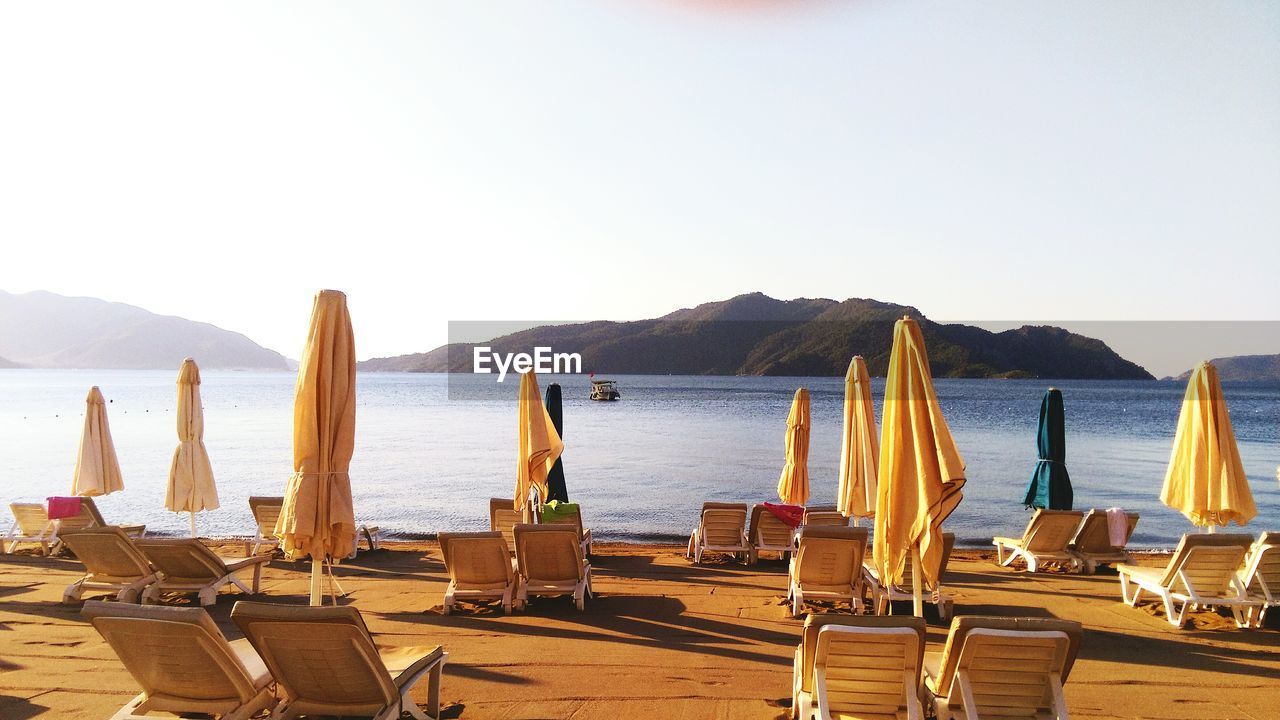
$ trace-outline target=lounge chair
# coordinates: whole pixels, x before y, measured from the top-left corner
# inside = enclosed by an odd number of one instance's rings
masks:
[[[1086,513],[1078,531],[1068,547],[1070,552],[1079,559],[1081,572],[1091,574],[1095,573],[1099,565],[1107,564],[1111,565],[1128,562],[1129,556],[1125,548],[1135,529],[1140,517],[1138,513],[1127,513],[1127,523],[1124,543],[1118,547],[1111,544],[1108,516],[1105,510],[1091,509]]]
[[[818,599],[850,602],[855,615],[862,612],[862,569],[869,532],[868,528],[830,527],[819,526],[807,529],[800,537],[798,551],[789,564],[789,585],[788,596],[791,601],[793,618],[800,615],[806,601]]]
[[[0,552],[13,553],[20,544],[39,544],[42,555],[48,555],[51,547],[57,540],[55,525],[49,518],[45,506],[39,503],[10,503],[10,509],[15,520],[12,527],[0,542]]]
[[[1258,539],[1247,558],[1242,580],[1250,596],[1260,599],[1263,603],[1252,611],[1249,618],[1253,627],[1260,627],[1265,620],[1267,609],[1280,605],[1280,532],[1265,532]]]
[[[89,601],[81,610],[111,647],[143,691],[112,716],[112,720],[138,720],[154,717],[151,712],[179,715],[201,714],[218,715],[224,720],[245,720],[276,705],[272,677],[264,663],[246,640],[229,642],[205,611],[198,608],[148,607]]]
[[[519,524],[514,527],[517,550],[516,555],[519,574],[516,607],[521,609],[526,605],[529,595],[542,596],[572,595],[578,611],[585,609],[585,600],[591,596],[591,567],[583,555],[575,530],[570,526],[558,524]]]
[[[1080,566],[1080,559],[1068,549],[1068,545],[1075,536],[1082,523],[1083,512],[1038,509],[1034,512],[1021,538],[995,537],[993,543],[997,550],[997,559],[1000,565],[1009,566],[1020,557],[1024,560],[1029,572],[1035,572],[1047,563],[1054,563],[1074,570]]]
[[[118,602],[136,603],[143,589],[158,579],[156,572],[146,557],[135,544],[121,529],[112,527],[68,531],[61,539],[85,566],[87,574],[64,590],[63,603],[72,603],[80,600],[85,591],[115,591]]]
[[[883,615],[889,612],[891,601],[913,601],[913,578],[914,566],[908,558],[900,585],[886,585],[880,581],[878,571],[872,564],[864,563],[863,574],[871,593],[876,615]],[[954,607],[954,601],[945,591],[940,581],[937,586],[932,588],[923,588],[923,601],[936,606],[940,619],[945,622],[950,618]],[[950,556],[955,544],[955,535],[951,533],[943,533],[943,555],[940,567],[939,580],[945,576]]]
[[[270,556],[258,555],[242,558],[223,558],[195,538],[172,539],[149,538],[135,542],[159,573],[159,579],[144,591],[142,598],[144,604],[158,602],[163,592],[197,593],[201,606],[213,604],[220,589],[228,585],[233,585],[246,593],[258,593],[262,566],[270,560]],[[252,589],[239,579],[235,574],[252,569]]]
[[[980,720],[984,718],[1012,718],[1068,720],[1069,716],[1062,689],[1077,656],[1082,634],[1082,625],[1073,621],[1039,618],[1004,618],[967,616],[954,618],[942,653],[927,653],[925,657],[926,687],[934,699],[937,720]]]
[[[440,717],[439,702],[441,674],[448,656],[439,645],[378,649],[359,612],[353,607],[302,607],[239,601],[233,608],[230,616],[267,665],[284,697],[272,718],[284,720],[304,714],[308,716],[360,716],[383,720],[397,720],[403,711],[420,720]],[[428,677],[426,712],[409,695],[415,684],[424,677]]]
[[[792,716],[798,720],[824,719],[832,717],[923,718],[921,703],[921,669],[926,637],[926,624],[923,618],[907,616],[886,617],[827,614],[814,613],[807,617],[794,658]]]
[[[513,529],[515,525],[523,522],[520,512],[514,509],[514,501],[510,499],[492,498],[489,501],[490,530],[502,533],[503,537],[507,544],[509,550],[514,557],[516,546]]]
[[[54,521],[59,535],[65,531],[113,526],[118,527],[131,538],[138,539],[145,536],[145,524],[120,524],[114,525],[107,522],[97,507],[93,497],[80,497],[80,514],[74,517],[62,518]]]
[[[748,537],[750,549],[748,562],[753,565],[758,561],[760,552],[777,552],[782,559],[794,553],[796,548],[796,529],[785,523],[761,504],[755,504],[751,510],[748,532]]]
[[[1145,591],[1153,594],[1163,602],[1168,621],[1177,628],[1185,627],[1187,608],[1194,606],[1225,606],[1231,609],[1239,628],[1250,625],[1250,612],[1260,607],[1262,600],[1249,597],[1238,573],[1254,539],[1246,534],[1185,534],[1165,568],[1146,567],[1123,564],[1117,566],[1124,602],[1136,607]]]
[[[705,502],[701,511],[699,523],[691,535],[688,545],[686,556],[692,558],[696,564],[701,564],[703,554],[708,551],[728,553],[749,561],[751,548],[746,535],[747,505],[740,503]]]
[[[264,547],[273,550],[279,546],[280,540],[275,534],[276,525],[283,506],[284,498],[275,496],[251,496],[247,499],[256,524],[254,537],[244,543],[246,556],[256,555]]]
[[[836,506],[832,505],[806,506],[802,523],[803,527],[826,527],[830,526],[845,527],[849,525],[850,519],[839,512]]]
[[[557,504],[557,510],[551,510],[548,506],[544,505],[540,514],[540,522],[547,524],[565,524],[575,528],[583,551],[584,556],[590,556],[592,548],[592,533],[590,528],[584,528],[582,519],[580,506],[575,503]]]
[[[443,612],[449,614],[459,598],[472,599],[501,599],[504,612],[511,612],[516,588],[516,582],[511,555],[500,532],[480,532],[476,533],[440,533],[438,538],[450,581],[444,595]]]

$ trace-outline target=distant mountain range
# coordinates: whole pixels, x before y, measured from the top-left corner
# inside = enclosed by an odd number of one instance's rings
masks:
[[[283,355],[256,344],[244,335],[219,328],[211,324],[155,314],[136,306],[84,297],[68,297],[41,291],[19,294],[0,291],[0,365],[46,368],[176,369],[185,357],[195,357],[203,369],[227,368],[287,370],[289,365]]]
[[[1211,360],[1217,369],[1220,381],[1258,382],[1280,382],[1280,354],[1273,355],[1254,355],[1223,357]],[[1191,371],[1189,370],[1172,379],[1185,382],[1190,378]]]
[[[1027,326],[998,333],[971,326],[930,322],[916,308],[868,299],[799,299],[784,301],[757,292],[674,312],[656,319],[625,322],[602,321],[544,326],[509,334],[484,343],[498,353],[529,352],[536,346],[550,347],[556,352],[578,352],[583,357],[583,371],[625,374],[692,374],[805,376],[843,376],[852,355],[862,354],[872,375],[883,376],[888,368],[894,322],[906,314],[920,320],[934,374],[939,377],[1018,377],[1104,379],[1154,379],[1144,368],[1119,356],[1101,341],[1049,326]],[[364,371],[471,372],[473,343],[452,343],[428,352],[362,361],[357,368]]]

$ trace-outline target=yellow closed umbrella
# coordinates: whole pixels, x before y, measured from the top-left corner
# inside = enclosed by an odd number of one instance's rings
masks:
[[[72,494],[79,496],[101,496],[125,489],[122,476],[107,417],[105,400],[99,388],[93,385],[87,396],[84,426],[72,483]]]
[[[883,582],[900,584],[908,558],[914,562],[913,587],[915,615],[922,615],[922,586],[933,588],[938,585],[943,552],[942,524],[961,501],[965,467],[934,393],[928,358],[919,325],[908,317],[896,322],[883,408],[873,551],[874,560]]]
[[[1196,526],[1212,529],[1233,522],[1244,527],[1257,513],[1247,477],[1243,468],[1224,396],[1215,366],[1204,361],[1192,373],[1185,393],[1161,497],[1164,504],[1182,513]]]
[[[810,426],[810,396],[807,388],[799,388],[795,393],[787,421],[787,429],[785,437],[786,458],[778,484],[778,495],[783,503],[795,505],[804,505],[809,497],[808,466],[807,462],[809,446]]]
[[[177,382],[177,431],[179,442],[172,459],[165,505],[172,512],[190,512],[191,536],[196,537],[195,512],[219,508],[219,500],[209,457],[203,441],[204,419],[200,391],[200,376],[198,366],[192,358],[186,358],[182,364]]]
[[[548,488],[547,479],[550,470],[563,451],[564,445],[543,403],[534,371],[528,371],[521,376],[518,405],[518,450],[517,473],[514,497],[514,510],[521,511],[527,522],[530,518],[529,513],[530,493],[536,489],[539,499],[546,501]]]
[[[844,419],[841,461],[838,480],[837,507],[843,515],[856,520],[873,516],[875,512],[879,453],[872,399],[871,381],[864,359],[856,355],[851,361],[845,379]]]
[[[290,477],[276,529],[282,549],[291,560],[306,556],[312,557],[311,605],[321,604],[322,562],[349,556],[355,548],[355,524],[348,468],[354,451],[356,402],[355,393],[356,382],[354,338],[344,293],[324,289],[315,298],[306,345],[300,361],[295,391],[293,447],[295,473]]]

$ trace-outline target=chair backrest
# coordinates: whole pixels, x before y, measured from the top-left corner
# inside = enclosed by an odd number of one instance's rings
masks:
[[[855,616],[846,614],[812,613],[807,618],[803,627],[800,646],[801,665],[801,689],[806,692],[813,692],[814,669],[819,631],[829,625],[862,628],[878,628],[909,629],[919,634],[920,642],[914,662],[919,669],[925,644],[926,623],[924,619],[911,616]]]
[[[372,715],[399,701],[399,692],[382,661],[363,619],[353,606],[307,607],[238,601],[232,609],[232,619],[259,654],[295,708],[308,714]]]
[[[544,524],[564,524],[575,528],[580,541],[583,539],[584,531],[580,506],[575,503],[558,504],[558,513],[540,513],[540,521]]]
[[[11,503],[10,508],[21,534],[25,536],[39,536],[47,530],[51,522],[44,505],[37,503]]]
[[[148,559],[136,544],[119,527],[110,526],[98,528],[91,528],[66,532],[59,536],[85,566],[88,574],[101,578],[140,579],[152,575],[153,571]]]
[[[761,504],[755,504],[751,510],[748,535],[749,542],[753,544],[762,544],[776,547],[790,545],[794,537],[795,530],[771,512]]]
[[[1280,602],[1280,532],[1267,532],[1262,535],[1254,546],[1248,559],[1243,579],[1250,594],[1265,598],[1269,602]]]
[[[1178,593],[1195,593],[1206,597],[1234,595],[1229,589],[1253,542],[1253,537],[1246,534],[1218,533],[1188,533],[1183,536],[1168,564],[1160,584]]]
[[[493,498],[489,499],[490,530],[501,532],[511,551],[515,551],[516,545],[513,530],[514,526],[522,522],[521,512],[514,509],[514,501],[510,499]]]
[[[284,498],[276,496],[252,496],[248,498],[248,502],[258,528],[259,536],[270,538],[275,536],[275,528],[283,506]]]
[[[708,545],[717,546],[736,546],[741,544],[746,525],[747,515],[747,506],[743,503],[729,503],[707,502],[703,504],[700,521],[701,531],[704,542]]]
[[[842,515],[834,505],[822,505],[820,506],[810,506],[806,507],[803,518],[803,527],[849,526],[849,518]]]
[[[953,619],[940,661],[936,689],[939,697],[951,697],[953,707],[959,704],[959,694],[953,687],[957,671],[966,670],[974,682],[974,696],[979,707],[973,709],[973,716],[984,717],[988,714],[1032,717],[1036,708],[1046,708],[1049,673],[1055,673],[1064,684],[1078,654],[1083,631],[1079,622],[1048,618],[1028,618],[960,616]],[[999,707],[1010,708],[1001,713]]]
[[[81,497],[81,510],[82,514],[87,514],[92,520],[93,526],[102,527],[107,526],[108,524],[99,510],[93,497],[87,496]]]
[[[81,612],[109,644],[157,710],[192,710],[186,703],[228,702],[224,712],[250,700],[257,692],[249,672],[217,626],[203,609],[137,605],[126,603],[88,601]]]
[[[1107,512],[1099,509],[1090,509],[1085,515],[1076,536],[1072,539],[1071,544],[1076,550],[1088,554],[1112,554],[1124,549],[1124,546],[1113,546],[1111,542]],[[1125,545],[1133,534],[1140,517],[1139,513],[1126,513],[1127,523],[1125,538]]]
[[[225,562],[215,553],[196,538],[146,538],[134,541],[136,545],[157,569],[168,579],[181,580],[215,580],[226,575],[228,571]]]
[[[61,518],[57,521],[60,535],[64,532],[93,528],[99,528],[106,527],[106,523],[101,520],[101,516],[91,499],[87,497],[81,497],[79,512],[76,516]]]
[[[1022,543],[1023,548],[1030,552],[1064,552],[1080,528],[1084,514],[1080,511],[1053,510],[1037,509],[1030,520],[1024,532]]]
[[[447,570],[451,578],[459,589],[499,589],[508,586],[513,578],[510,552],[501,532],[476,532],[472,533],[440,533],[438,537]]]
[[[955,533],[943,533],[943,554],[939,574],[939,583],[945,575],[948,567],[950,557],[955,546],[956,538]],[[909,556],[904,566],[904,570],[901,584],[895,587],[904,588],[911,588],[913,585],[913,580],[914,566]]]
[[[517,561],[521,576],[534,582],[557,583],[579,582],[584,576],[584,560],[580,543],[572,526],[557,524],[517,524],[514,529]]]
[[[903,717],[910,707],[919,707],[919,693],[922,653],[925,641],[923,628],[903,627],[855,627],[834,624],[825,626],[819,631],[814,667],[814,686],[825,717]]]
[[[833,526],[820,526],[805,529],[800,538],[796,562],[796,576],[801,586],[829,586],[850,587],[860,575],[869,533],[868,528],[857,528]]]

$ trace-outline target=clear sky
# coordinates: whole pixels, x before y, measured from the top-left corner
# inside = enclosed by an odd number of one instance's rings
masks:
[[[1280,4],[1273,2],[1029,2],[557,0],[534,3],[458,0],[449,2],[3,3],[0,8],[0,289],[96,296],[218,324],[297,357],[314,290],[331,286],[349,292],[361,357],[425,350],[445,341],[447,320],[642,318],[755,289],[776,296],[868,297],[914,305],[934,319],[1005,320],[1280,319]]]

